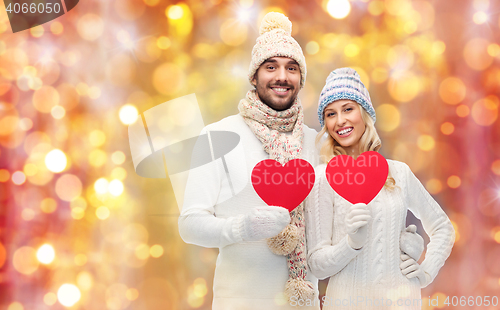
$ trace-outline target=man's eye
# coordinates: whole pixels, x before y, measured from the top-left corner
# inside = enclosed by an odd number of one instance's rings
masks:
[[[289,70],[294,71],[296,71],[298,69],[294,67],[289,67]]]
[[[275,68],[274,66],[268,66],[267,68],[271,70]]]

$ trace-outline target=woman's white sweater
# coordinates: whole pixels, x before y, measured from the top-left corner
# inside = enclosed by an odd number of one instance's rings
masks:
[[[392,191],[385,188],[367,205],[371,208],[372,221],[368,225],[368,241],[362,249],[355,250],[348,245],[345,217],[351,205],[348,201],[341,197],[330,187],[325,174],[326,164],[320,165],[315,169],[316,181],[314,188],[306,200],[306,227],[308,251],[308,263],[313,274],[321,279],[330,277],[326,294],[323,301],[324,309],[347,309],[351,310],[368,309],[421,309],[421,284],[417,278],[407,279],[400,270],[400,234],[405,229],[407,209],[411,211],[415,216],[421,220],[425,231],[431,237],[421,269],[433,280],[451,252],[455,237],[453,226],[443,210],[425,189],[406,164],[388,159],[391,176],[396,180],[396,188]],[[422,284],[426,287],[431,282]]]

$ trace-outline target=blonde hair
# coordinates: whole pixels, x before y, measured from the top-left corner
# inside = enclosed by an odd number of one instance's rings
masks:
[[[359,152],[360,154],[367,151],[378,151],[381,147],[381,141],[375,128],[373,119],[369,115],[364,108],[360,106],[361,116],[365,124],[365,131],[359,141]],[[321,146],[320,153],[320,157],[324,163],[328,163],[333,157],[340,155],[347,155],[347,153],[343,147],[328,133],[325,140]],[[384,187],[392,191],[396,186],[396,183],[389,170],[388,176]],[[316,138],[316,144],[318,144],[325,133],[327,133],[326,122]]]

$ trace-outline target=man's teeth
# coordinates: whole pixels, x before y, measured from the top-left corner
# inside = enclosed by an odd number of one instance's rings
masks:
[[[338,131],[339,136],[340,135],[343,135],[352,131],[353,130],[352,126],[351,128],[344,129],[340,131]]]
[[[274,88],[275,91],[280,92],[285,92],[289,89],[283,88]]]

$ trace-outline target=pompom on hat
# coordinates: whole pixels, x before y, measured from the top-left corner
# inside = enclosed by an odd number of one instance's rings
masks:
[[[375,111],[372,104],[369,93],[365,86],[362,82],[357,72],[351,68],[341,68],[335,70],[330,73],[326,81],[326,83],[320,95],[318,107],[318,117],[322,128],[324,125],[324,111],[327,106],[334,101],[345,99],[353,100],[362,106],[368,113],[375,123],[376,119]]]
[[[257,70],[263,62],[270,58],[279,56],[292,58],[298,63],[301,74],[301,79],[300,84],[301,88],[304,86],[306,78],[306,64],[304,55],[300,46],[295,39],[291,36],[292,24],[286,16],[277,12],[267,13],[261,23],[259,31],[260,36],[257,39],[252,51],[252,59],[250,65],[248,78],[249,77],[250,84]]]

